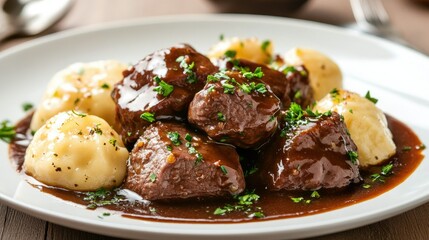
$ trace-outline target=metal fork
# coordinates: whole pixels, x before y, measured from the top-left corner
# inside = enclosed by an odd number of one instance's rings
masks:
[[[350,0],[352,10],[358,26],[362,31],[384,38],[388,39],[413,49],[421,51],[410,45],[407,41],[402,38],[399,33],[395,31],[391,24],[389,16],[384,7],[381,0]]]

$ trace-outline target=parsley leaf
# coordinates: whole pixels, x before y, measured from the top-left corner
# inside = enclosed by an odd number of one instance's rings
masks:
[[[193,83],[197,82],[196,74],[193,70],[194,66],[195,66],[195,62],[193,62],[190,64],[187,63],[187,59],[185,56],[181,56],[176,59],[176,62],[178,62],[180,67],[183,68],[183,73],[187,75],[187,77],[186,81],[189,83]]]
[[[157,179],[157,178],[156,174],[152,173],[149,175],[149,177],[151,182],[154,183]]]
[[[228,172],[224,165],[221,165],[220,168],[222,172],[226,175],[228,174]]]
[[[16,134],[15,127],[7,120],[6,120],[0,123],[0,140],[5,141],[3,142],[9,143],[14,139]]]
[[[169,84],[162,80],[157,83],[160,85],[154,88],[153,87],[153,91],[155,91],[160,95],[164,96],[165,97],[169,96],[173,91],[174,90],[174,86]]]
[[[145,112],[141,114],[140,117],[142,119],[146,121],[151,123],[155,121],[155,115],[153,113],[147,112]]]
[[[224,114],[222,112],[218,112],[217,115],[217,119],[222,122],[225,122],[226,120]]]
[[[23,103],[22,106],[23,111],[26,112],[32,109],[33,108],[33,104],[26,102],[27,103]]]
[[[168,131],[167,136],[175,146],[179,146],[181,144],[180,137],[179,133],[177,132],[169,132]]]
[[[228,50],[224,53],[225,57],[230,58],[235,58],[237,53],[236,51],[232,50]]]
[[[378,101],[378,99],[374,98],[370,95],[370,91],[367,91],[366,96],[365,94],[365,98],[374,103],[375,105]]]
[[[356,165],[357,163],[358,165],[358,153],[355,151],[348,151],[347,154],[352,163]]]
[[[264,40],[266,41],[263,41],[261,45],[261,49],[265,52],[267,51],[267,49],[271,43],[272,42],[268,40]]]

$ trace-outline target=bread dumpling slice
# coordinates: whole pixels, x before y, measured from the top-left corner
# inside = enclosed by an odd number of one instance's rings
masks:
[[[49,119],[60,112],[74,110],[97,116],[106,120],[110,125],[115,126],[115,105],[111,97],[111,93],[115,83],[119,82],[123,77],[122,73],[127,67],[127,65],[111,60],[84,63],[75,63],[60,71],[54,75],[46,90],[41,103],[37,106],[30,126],[31,130],[38,130]]]
[[[235,37],[231,38],[227,38],[223,39],[219,42],[211,47],[207,56],[212,60],[220,58],[224,56],[227,51],[233,51],[236,53],[235,57],[240,59],[244,59],[250,61],[261,64],[269,64],[272,58],[273,52],[273,46],[272,42],[268,40],[264,41],[261,41],[255,37],[251,38],[242,38]]]
[[[338,65],[330,58],[324,54],[316,50],[305,48],[295,48],[288,51],[284,56],[284,60],[286,64],[295,66],[304,65],[309,73],[310,86],[312,87],[314,94],[314,99],[319,100],[329,93],[333,88],[342,89],[342,74],[340,69]]]
[[[26,151],[23,169],[28,175],[32,176],[39,181],[48,185],[72,190],[85,191],[93,191],[102,188],[109,189],[120,185],[125,177],[128,156],[128,152],[119,136],[106,121],[96,116],[69,111],[60,113],[50,119],[35,133],[34,137]]]
[[[358,147],[359,162],[361,167],[366,167],[372,165],[377,165],[382,163],[396,153],[396,146],[392,138],[392,134],[388,127],[386,116],[380,109],[376,107],[375,103],[364,97],[352,92],[344,90],[337,90],[335,89],[318,102],[313,109],[314,111],[325,112],[329,110],[335,111],[343,116],[344,120],[352,139]]]

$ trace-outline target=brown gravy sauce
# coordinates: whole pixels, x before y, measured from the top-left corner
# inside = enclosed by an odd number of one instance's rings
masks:
[[[326,212],[348,206],[374,198],[388,191],[403,182],[418,166],[423,158],[422,150],[418,147],[423,145],[413,131],[403,123],[387,115],[389,127],[392,132],[394,141],[397,147],[397,153],[386,163],[393,162],[392,174],[385,178],[385,182],[373,181],[370,176],[381,171],[381,166],[375,166],[360,172],[364,180],[358,184],[353,184],[342,190],[319,191],[320,198],[310,198],[311,192],[272,192],[256,189],[256,193],[261,197],[251,208],[256,208],[260,207],[265,217],[261,218],[249,217],[250,212],[235,211],[222,216],[213,214],[216,208],[230,204],[234,205],[237,201],[232,199],[199,200],[176,202],[135,202],[125,201],[115,205],[104,206],[105,209],[120,212],[121,216],[146,220],[168,222],[218,223],[230,223],[268,220],[303,216]],[[31,135],[28,131],[32,115],[30,114],[16,125],[17,137],[10,145],[9,152],[10,158],[20,172],[28,142],[31,141]],[[89,204],[84,199],[85,193],[65,190],[36,184],[34,186],[45,192],[64,200],[84,205]],[[311,199],[310,203],[301,202],[297,203],[292,201],[291,197],[298,198]],[[34,180],[22,173],[30,182],[34,182]],[[368,188],[364,188],[365,183],[371,186]],[[247,189],[252,189],[255,187],[250,185]]]

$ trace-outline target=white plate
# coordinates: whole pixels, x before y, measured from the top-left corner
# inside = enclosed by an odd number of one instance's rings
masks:
[[[429,126],[427,122],[429,115],[429,81],[429,60],[421,54],[383,40],[338,28],[315,23],[273,17],[220,15],[197,15],[157,18],[73,30],[51,35],[8,50],[0,54],[0,66],[1,80],[0,97],[1,120],[6,118],[16,121],[23,115],[20,105],[26,101],[38,103],[48,82],[55,72],[74,62],[107,59],[116,59],[128,62],[134,62],[151,52],[181,42],[188,42],[201,52],[205,52],[212,44],[217,42],[220,34],[245,37],[256,36],[262,39],[272,39],[275,45],[276,52],[282,53],[295,46],[315,48],[332,57],[340,66],[345,75],[345,87],[362,94],[368,90],[379,99],[378,106],[388,113],[409,124],[425,143],[429,144]],[[115,215],[99,219],[100,212],[87,210],[80,206],[60,200],[30,187],[15,171],[8,160],[6,144],[0,143],[0,200],[12,207],[42,219],[74,228],[97,233],[128,238],[166,238],[185,239],[205,237],[252,238],[278,239],[314,236],[357,227],[384,219],[408,210],[429,201],[429,162],[425,159],[415,172],[404,182],[392,190],[376,198],[348,207],[326,213],[298,218],[239,224],[201,224],[163,223],[129,219]]]

